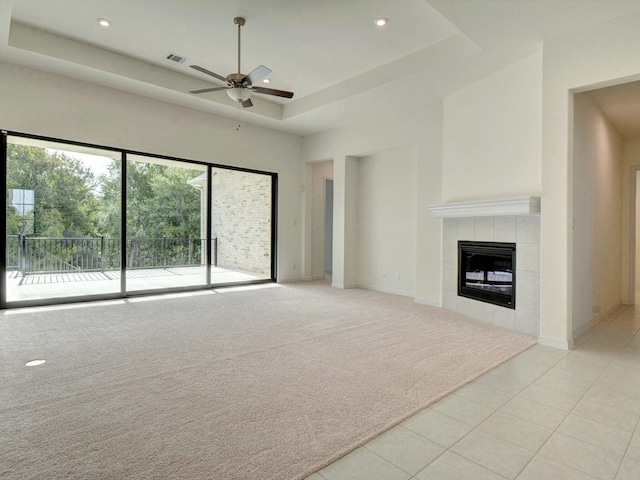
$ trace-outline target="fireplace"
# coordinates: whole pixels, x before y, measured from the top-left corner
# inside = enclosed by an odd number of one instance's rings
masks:
[[[516,278],[516,243],[458,241],[458,295],[464,297],[501,306],[512,309],[516,308],[515,296]]]

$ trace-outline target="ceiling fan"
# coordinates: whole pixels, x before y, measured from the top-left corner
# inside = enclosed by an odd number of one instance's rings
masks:
[[[231,73],[226,78],[200,66],[196,65],[190,65],[191,68],[225,82],[227,86],[221,87],[213,87],[190,91],[189,93],[196,94],[225,90],[230,98],[238,102],[244,107],[250,107],[253,105],[250,98],[253,93],[277,96],[287,98],[292,98],[294,94],[292,92],[256,86],[255,83],[261,80],[273,71],[263,65],[258,66],[247,75],[242,74],[240,62],[241,54],[241,30],[245,23],[245,19],[241,17],[235,17],[233,23],[237,26],[238,34],[238,73]]]

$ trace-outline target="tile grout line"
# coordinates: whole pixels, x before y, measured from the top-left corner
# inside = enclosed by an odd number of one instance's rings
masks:
[[[613,361],[612,359],[607,365],[600,373],[596,379],[592,383],[588,390],[583,394],[575,405],[571,409],[567,414],[564,419],[554,430],[552,434],[549,438],[554,434],[557,433],[561,435],[565,435],[569,437],[583,442],[597,447],[603,448],[599,446],[585,440],[574,437],[571,435],[567,435],[557,431],[566,420],[568,416],[572,414],[576,407],[592,389],[597,382],[603,377],[604,373],[615,359],[615,357]],[[590,337],[581,344],[580,347],[584,346],[586,344],[591,340],[597,336],[598,332],[595,332],[593,336]],[[591,475],[590,473],[563,463],[563,465],[589,475]],[[616,470],[616,477],[624,459],[624,454],[620,461]],[[547,443],[549,439],[547,439],[536,453],[538,455],[539,450],[543,448]],[[616,357],[622,353],[624,346],[616,353]],[[543,457],[549,460],[554,461],[558,460],[550,459],[543,454],[539,454]],[[613,320],[619,316],[618,314],[617,316],[608,321],[606,325],[610,324]],[[625,346],[631,341],[631,336],[625,344]],[[607,406],[595,401],[593,402],[597,404],[603,406]],[[627,445],[627,449],[633,435],[633,433]],[[575,414],[577,417],[584,418],[581,415]],[[636,429],[639,421],[640,423],[640,418],[636,423]],[[567,356],[567,357],[571,355],[571,351]],[[523,472],[521,471],[518,476]]]
[[[540,446],[533,454],[531,457],[515,476],[514,479],[515,480],[520,476],[529,465],[534,458],[538,455],[540,450],[544,447],[553,434],[562,423],[559,424],[551,434]],[[533,381],[529,385],[531,385],[541,377],[546,374],[564,358],[565,358],[571,354],[569,353],[559,360],[552,365]],[[536,403],[540,403],[533,400],[529,400]],[[520,420],[527,421],[529,420],[521,419]],[[523,392],[526,388],[522,390]],[[518,395],[522,393],[521,391]],[[543,403],[539,405],[544,405]],[[533,423],[532,421],[528,423]],[[511,443],[513,442],[508,441]],[[566,420],[566,415],[565,418]],[[514,417],[517,418],[519,417]]]
[[[471,425],[465,422],[437,410],[436,411],[448,417],[472,427],[472,429],[455,442],[449,447],[444,451],[451,451],[451,449],[479,427],[485,421],[499,411],[503,405],[497,409],[494,409],[494,412],[476,425]],[[528,368],[529,367],[522,367],[516,364],[516,367],[521,368],[525,368],[540,374],[536,379],[531,382],[526,387],[522,389],[517,393],[512,395],[509,401],[521,394],[526,388],[532,384],[543,375],[547,373],[552,368],[564,358],[569,355],[565,355],[559,359],[542,372]],[[508,478],[503,475],[488,467],[478,463],[477,462],[457,453],[458,452],[453,451],[453,453],[460,456],[466,460],[471,462],[491,472],[504,478]],[[512,445],[523,449],[531,452],[531,450],[520,446],[507,439],[499,437],[487,432],[482,432],[501,440],[502,440]],[[546,440],[538,449],[538,451],[534,452],[532,457],[523,467],[514,478],[517,478],[522,472],[529,464],[533,458],[537,455],[539,450],[546,444]],[[465,397],[461,397],[469,401],[470,401],[479,405],[487,407],[487,406],[476,401]],[[530,400],[531,401],[547,407],[549,407],[536,401]],[[528,421],[528,420],[513,416],[517,418],[524,421]],[[504,391],[497,389],[493,388],[496,390],[503,392]],[[503,393],[507,393],[511,394],[511,392],[505,392]],[[528,422],[531,423],[535,425],[533,422]],[[455,391],[454,393],[451,395],[455,395]],[[551,434],[555,433],[555,431]]]
[[[629,450],[629,447],[635,435],[638,430],[640,423],[640,415],[636,423],[636,425],[629,439],[624,453],[616,471],[614,478],[615,479],[618,475]],[[623,347],[619,355],[621,355],[623,350],[629,345],[633,337],[637,334],[640,329],[636,329],[635,333],[631,335]]]
[[[617,478],[618,475],[626,457],[630,446],[636,433],[638,430],[640,423],[640,418],[639,418],[634,429],[634,430],[631,435],[627,444],[625,451],[619,464],[615,474],[614,479]]]

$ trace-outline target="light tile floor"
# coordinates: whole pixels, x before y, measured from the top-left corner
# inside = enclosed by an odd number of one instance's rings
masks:
[[[640,479],[640,305],[620,308],[576,340],[575,350],[567,351],[536,345],[325,468],[310,476],[306,480],[437,480],[442,479],[505,480]]]

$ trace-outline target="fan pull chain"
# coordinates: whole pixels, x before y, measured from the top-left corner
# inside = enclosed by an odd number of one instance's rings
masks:
[[[238,36],[238,49],[237,47],[238,55],[238,69],[237,71],[239,76],[241,73],[241,29],[245,22],[243,18],[239,17],[234,18],[234,22],[237,26]],[[237,102],[237,117],[238,125],[235,131],[239,131],[241,126],[240,121],[240,101]]]

